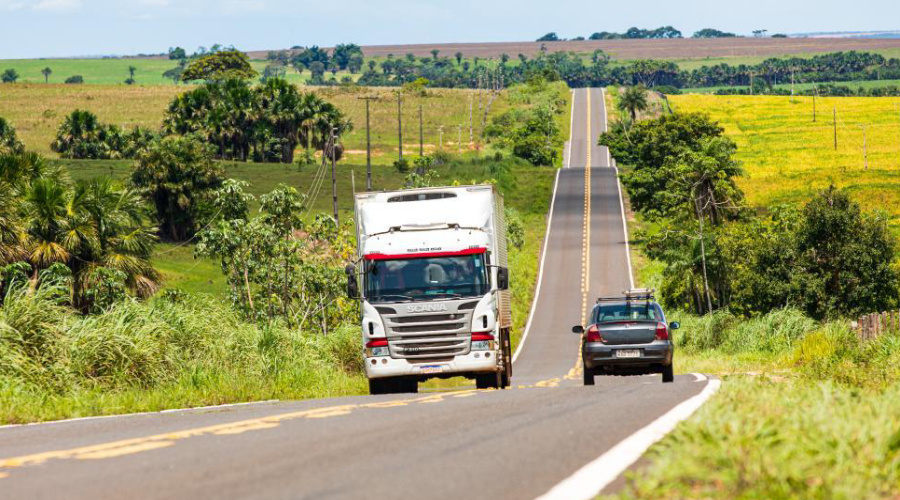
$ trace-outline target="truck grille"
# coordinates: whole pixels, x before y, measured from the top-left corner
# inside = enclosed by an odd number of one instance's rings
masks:
[[[472,318],[472,308],[453,313],[441,314],[411,314],[403,315],[382,313],[388,339],[391,357],[401,359],[407,359],[413,362],[432,362],[449,360],[458,355],[469,354],[471,339],[470,327]]]

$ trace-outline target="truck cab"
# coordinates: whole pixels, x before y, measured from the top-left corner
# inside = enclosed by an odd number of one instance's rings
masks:
[[[419,189],[356,195],[356,221],[358,252],[355,264],[348,267],[348,293],[361,301],[361,327],[366,371],[371,393],[416,392],[419,382],[430,378],[462,376],[475,380],[478,388],[502,388],[510,384],[511,362],[509,338],[511,321],[506,254],[506,230],[502,198],[491,185]]]

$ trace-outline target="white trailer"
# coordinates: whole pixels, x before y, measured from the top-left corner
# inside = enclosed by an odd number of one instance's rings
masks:
[[[479,185],[416,189],[388,192],[356,194],[355,202],[358,257],[355,265],[348,266],[348,294],[362,302],[362,339],[365,355],[365,366],[371,393],[416,392],[418,383],[429,378],[461,376],[474,379],[478,388],[502,388],[509,385],[512,372],[510,334],[512,324],[508,283],[506,224],[502,197],[492,185]]]

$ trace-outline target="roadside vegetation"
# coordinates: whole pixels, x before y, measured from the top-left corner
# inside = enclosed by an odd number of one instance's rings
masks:
[[[720,106],[713,115],[727,120],[725,128],[705,114],[689,111],[673,98],[676,113],[632,122],[622,98],[626,91],[615,95],[623,118],[601,139],[623,165],[623,182],[638,220],[631,231],[642,254],[636,275],[640,284],[658,289],[672,319],[683,324],[676,338],[678,371],[712,373],[725,380],[720,393],[678,429],[649,450],[648,465],[634,472],[616,498],[891,498],[898,494],[898,430],[893,416],[900,407],[899,332],[889,331],[874,340],[862,340],[850,323],[864,313],[894,309],[898,306],[897,245],[886,214],[861,207],[852,189],[807,186],[791,203],[763,203],[744,175],[757,167],[744,147],[764,158],[769,146],[779,155],[778,144],[793,134],[793,128],[775,127],[763,134]],[[815,165],[817,151],[807,145],[792,149]],[[784,183],[770,179],[768,189],[784,189]]]
[[[346,121],[338,107],[275,78],[255,87],[226,76],[175,99],[168,120],[179,119],[186,127],[156,128],[141,141],[122,143],[123,130],[86,111],[71,112],[57,129],[53,145],[62,158],[51,160],[29,150],[10,121],[0,120],[0,189],[9,194],[0,210],[0,416],[0,422],[9,423],[267,399],[333,396],[366,392],[361,371],[356,304],[345,297],[343,268],[353,255],[352,190],[364,187],[365,165],[339,163],[340,225],[336,224],[321,188],[331,167],[322,158],[343,153],[323,139],[318,124],[304,130],[305,120]],[[499,123],[484,105],[475,114],[473,149],[458,155],[435,147],[425,156],[411,156],[413,168],[375,164],[372,183],[376,189],[493,182],[505,194],[508,211],[514,307],[514,342],[518,342],[531,300],[555,170],[539,164],[558,160],[550,151],[561,144],[568,92],[539,78],[497,95],[513,94]],[[199,95],[247,96],[247,109],[259,103],[251,124],[231,120],[229,130],[209,120],[219,105],[206,106]],[[516,143],[539,133],[538,155],[516,157]],[[290,164],[283,161],[308,144],[316,152]],[[252,160],[258,153],[267,165],[217,159],[238,156]],[[304,102],[313,103],[321,115],[303,118]],[[550,129],[529,128],[536,117],[550,119]],[[481,135],[488,125],[498,136]],[[356,91],[342,101],[356,103]],[[427,92],[409,96],[430,99]]]

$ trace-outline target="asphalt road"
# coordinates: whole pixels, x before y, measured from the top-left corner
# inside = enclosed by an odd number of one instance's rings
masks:
[[[559,173],[537,302],[526,339],[514,365],[513,388],[501,391],[462,390],[414,395],[373,396],[267,403],[0,428],[0,498],[305,498],[526,499],[540,496],[609,449],[705,388],[706,378],[679,374],[673,384],[662,384],[659,376],[598,377],[596,386],[583,388],[578,360],[579,339],[569,328],[579,322],[593,296],[618,293],[631,285],[618,185],[605,148],[593,145],[606,123],[600,90],[576,90],[569,166]]]

